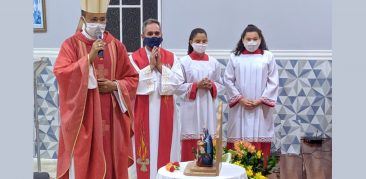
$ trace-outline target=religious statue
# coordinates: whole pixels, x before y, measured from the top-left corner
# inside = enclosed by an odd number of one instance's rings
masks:
[[[212,137],[209,135],[208,130],[209,129],[203,129],[204,133],[204,134],[201,139],[197,143],[198,149],[196,157],[196,165],[200,167],[212,167],[213,165],[213,158],[214,160],[213,154],[214,156],[213,149],[214,151],[213,146]]]

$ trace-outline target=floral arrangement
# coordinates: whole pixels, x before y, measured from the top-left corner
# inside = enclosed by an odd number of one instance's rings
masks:
[[[275,168],[277,161],[276,157],[272,156],[267,160],[267,167],[264,167],[263,162],[264,162],[262,150],[256,150],[254,144],[253,146],[250,142],[242,141],[238,141],[234,143],[234,150],[229,149],[229,150],[224,149],[224,153],[229,154],[227,153],[231,154],[231,158],[230,163],[240,166],[244,168],[245,168],[248,179],[268,179],[267,175],[271,174],[272,172]]]
[[[170,162],[165,166],[168,171],[170,172],[174,172],[175,170],[179,170],[180,165],[179,162]]]

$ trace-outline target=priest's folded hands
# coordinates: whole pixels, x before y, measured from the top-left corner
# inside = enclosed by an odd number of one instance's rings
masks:
[[[117,90],[117,88],[116,83],[110,80],[106,79],[98,79],[98,86],[99,92],[104,93],[110,93]]]
[[[159,71],[161,74],[162,72],[162,65],[163,65],[161,61],[161,55],[159,51],[159,48],[155,46],[154,46],[151,51],[150,58],[150,66],[151,70],[155,69]]]

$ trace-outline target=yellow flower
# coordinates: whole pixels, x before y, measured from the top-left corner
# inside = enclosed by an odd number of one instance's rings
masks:
[[[254,176],[253,175],[253,171],[251,170],[246,170],[246,173],[248,177]]]
[[[260,150],[259,149],[256,153],[256,157],[259,158],[261,158],[262,154],[262,151]]]
[[[240,166],[240,161],[236,161],[235,163],[234,161],[234,164]]]
[[[261,172],[259,172],[255,174],[255,179],[268,179],[268,178],[262,175]]]
[[[247,176],[249,177],[253,176],[254,172],[253,174],[252,166],[249,166],[245,168]]]

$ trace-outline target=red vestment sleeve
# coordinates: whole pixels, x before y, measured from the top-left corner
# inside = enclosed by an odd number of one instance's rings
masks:
[[[243,97],[244,96],[239,95],[237,96],[236,96],[230,100],[229,101],[229,108],[231,108],[238,104],[239,102]]]

